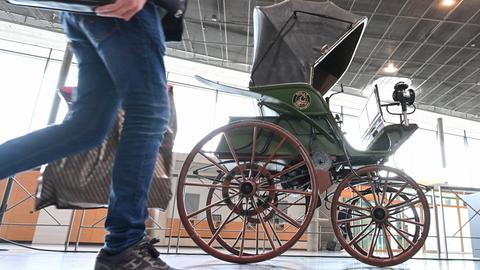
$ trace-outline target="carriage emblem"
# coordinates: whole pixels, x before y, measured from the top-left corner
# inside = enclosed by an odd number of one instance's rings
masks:
[[[311,104],[311,99],[309,94],[305,91],[298,91],[294,94],[292,102],[297,109],[303,110],[307,109]]]

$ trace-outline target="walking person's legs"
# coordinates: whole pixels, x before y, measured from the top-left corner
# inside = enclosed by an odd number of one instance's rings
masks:
[[[144,8],[129,21],[119,19],[73,14],[64,14],[63,19],[66,33],[70,40],[79,64],[79,83],[72,110],[64,122],[9,141],[0,146],[0,178],[85,150],[99,144],[112,127],[118,106],[121,103],[125,112],[122,134],[118,147],[114,166],[106,228],[109,232],[105,246],[97,257],[96,270],[123,269],[172,269],[159,259],[151,241],[145,239],[145,221],[148,217],[147,208],[147,197],[160,144],[167,127],[169,116],[169,107],[163,58],[165,51],[165,44],[161,21],[157,8],[153,3],[147,2]]]
[[[65,19],[65,24],[84,33],[108,70],[120,97],[125,114],[122,132],[114,164],[108,214],[106,221],[106,227],[109,232],[106,238],[106,243],[97,259],[96,269],[171,269],[160,260],[151,243],[145,239],[145,222],[148,216],[147,209],[147,199],[160,144],[168,124],[169,108],[163,59],[165,47],[161,21],[156,6],[148,2],[142,10],[129,21],[102,17],[68,14]]]

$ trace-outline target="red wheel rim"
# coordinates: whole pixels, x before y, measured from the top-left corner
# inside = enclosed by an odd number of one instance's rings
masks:
[[[223,260],[236,263],[249,263],[267,260],[283,253],[293,246],[302,237],[312,218],[317,202],[317,188],[314,167],[307,152],[298,140],[292,134],[280,127],[271,123],[262,121],[239,121],[214,130],[198,143],[187,157],[180,173],[177,193],[179,216],[186,231],[195,243],[209,254]],[[200,203],[198,209],[186,209],[185,195],[195,188],[197,193],[201,191],[208,195],[205,203]],[[210,165],[198,168],[197,159],[201,159]],[[251,139],[249,144],[239,142],[245,140],[245,136]],[[213,214],[221,216],[215,225]],[[224,145],[228,151],[221,150],[219,145]],[[291,177],[295,172],[299,177]],[[276,223],[281,221],[283,228]],[[205,151],[210,147],[210,152]]]
[[[417,253],[423,245],[428,235],[430,224],[429,206],[423,191],[414,180],[399,170],[384,166],[371,165],[361,168],[344,179],[338,186],[332,199],[331,215],[334,232],[342,247],[351,255],[362,262],[376,266],[391,266],[399,264],[407,260]]]

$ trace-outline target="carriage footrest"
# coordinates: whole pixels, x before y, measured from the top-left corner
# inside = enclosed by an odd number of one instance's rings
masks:
[[[367,148],[368,151],[390,151],[392,152],[399,148],[419,127],[415,124],[411,124],[407,126],[400,124],[394,124],[392,125],[386,126],[379,131],[374,137],[370,143]]]

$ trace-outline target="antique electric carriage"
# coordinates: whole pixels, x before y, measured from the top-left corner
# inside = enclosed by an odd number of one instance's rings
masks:
[[[396,85],[394,93],[395,104],[381,105],[375,90],[374,104],[381,113],[383,106],[401,105],[403,113],[400,124],[384,126],[382,114],[368,112],[370,126],[365,136],[370,143],[366,151],[359,151],[349,145],[323,96],[338,81],[349,66],[366,26],[367,19],[350,13],[329,2],[307,2],[296,0],[288,0],[272,6],[255,8],[255,47],[250,89],[244,90],[218,86],[217,90],[257,98],[261,113],[259,117],[230,117],[230,123],[211,132],[196,145],[186,159],[179,176],[178,191],[178,210],[184,229],[182,236],[189,237],[206,252],[222,260],[238,263],[249,263],[267,260],[289,250],[306,248],[308,236],[307,229],[317,208],[327,205],[331,212],[331,221],[336,238],[344,250],[362,262],[378,266],[390,266],[404,262],[418,252],[426,240],[430,224],[429,206],[421,187],[411,178],[400,170],[382,165],[389,157],[418,127],[414,124],[409,124],[406,111],[413,104],[414,94],[405,84]],[[188,196],[200,194],[198,207],[193,207]]]

